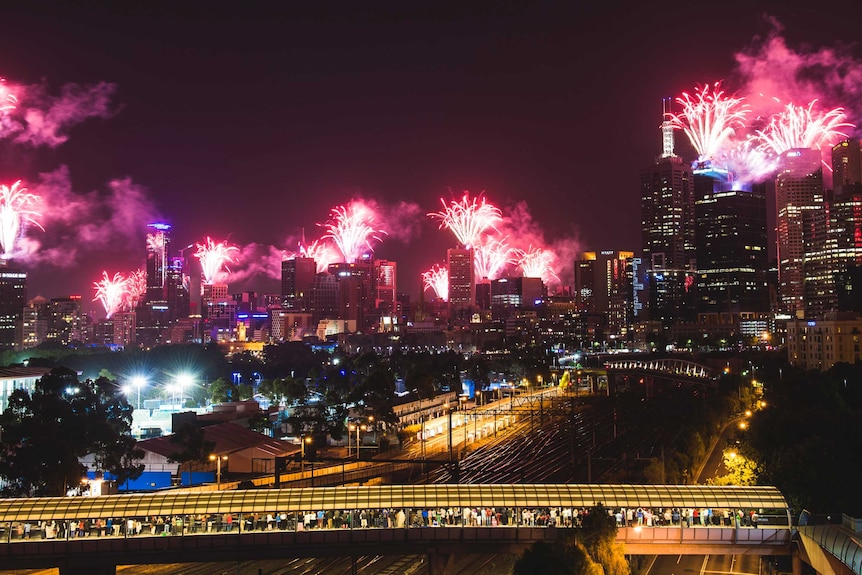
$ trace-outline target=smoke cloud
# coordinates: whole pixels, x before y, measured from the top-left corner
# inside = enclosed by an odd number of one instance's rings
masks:
[[[0,139],[11,139],[14,143],[35,146],[55,147],[67,141],[69,129],[89,118],[107,118],[113,116],[117,110],[112,105],[111,100],[116,90],[116,85],[103,82],[90,86],[84,86],[72,83],[62,86],[59,95],[51,95],[46,85],[23,86],[4,83],[2,95],[5,102],[9,103],[8,94],[17,102],[7,107],[0,119]]]

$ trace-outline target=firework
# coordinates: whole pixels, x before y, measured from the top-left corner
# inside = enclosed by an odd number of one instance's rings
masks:
[[[372,226],[374,219],[374,212],[365,204],[358,202],[353,202],[347,206],[338,206],[332,209],[330,213],[331,219],[323,226],[327,231],[322,238],[330,238],[335,244],[346,262],[350,263],[356,260],[367,250],[373,251],[372,241],[380,241],[379,234],[386,234],[384,230],[377,230]]]
[[[98,282],[94,282],[95,296],[93,301],[101,301],[106,313],[106,319],[110,318],[113,314],[120,310],[127,295],[128,281],[121,273],[115,273],[112,279],[105,270],[103,272],[103,279]]]
[[[554,253],[546,249],[530,247],[526,250],[514,250],[515,260],[522,271],[524,277],[540,278],[547,283],[553,280],[559,280],[553,268],[556,257]]]
[[[825,146],[830,146],[839,140],[849,136],[841,129],[856,127],[844,121],[846,117],[843,108],[837,108],[824,112],[818,112],[813,109],[818,100],[814,100],[806,107],[788,103],[782,112],[773,117],[764,130],[757,130],[754,138],[761,150],[778,156],[791,149],[798,148],[820,149]]]
[[[126,291],[124,305],[128,310],[133,310],[144,296],[147,288],[147,281],[146,272],[142,269],[138,269],[127,276]]]
[[[473,247],[475,273],[477,278],[498,279],[500,275],[507,265],[514,263],[512,259],[512,248],[509,247],[504,239],[490,239],[486,238],[484,242]]]
[[[429,213],[428,216],[440,219],[439,229],[449,228],[466,249],[479,244],[483,234],[490,229],[494,229],[502,220],[502,214],[499,208],[487,202],[484,197],[480,200],[476,198],[471,199],[466,191],[460,202],[452,201],[447,205],[445,200],[441,198],[441,202],[444,210],[440,212]]]
[[[741,98],[725,96],[718,81],[712,88],[706,84],[693,95],[686,93],[676,100],[683,107],[683,111],[677,115],[670,113],[666,115],[673,127],[684,131],[699,155],[699,161],[704,162],[719,156],[728,139],[734,135],[736,129],[744,128],[748,109]]]
[[[432,289],[435,293],[438,299],[448,302],[449,286],[448,268],[439,264],[435,264],[431,269],[423,273],[422,276],[425,291]]]
[[[299,256],[311,258],[315,260],[317,274],[327,271],[330,264],[339,262],[339,255],[336,249],[327,242],[319,240],[316,240],[306,246],[300,244],[299,249]]]
[[[777,166],[776,158],[762,149],[752,137],[739,143],[729,150],[723,158],[735,182],[734,187],[749,183],[762,181],[776,170]]]
[[[193,255],[200,260],[202,268],[203,279],[205,284],[214,284],[223,270],[230,271],[226,266],[229,263],[236,263],[234,253],[240,251],[236,246],[230,245],[223,241],[217,243],[207,236],[205,244],[196,244],[197,252]]]
[[[2,244],[2,258],[7,259],[15,253],[17,240],[22,236],[28,225],[32,224],[45,231],[36,219],[42,215],[33,209],[40,200],[39,196],[29,193],[27,188],[20,187],[20,180],[12,184],[12,186],[0,185],[0,244]]]
[[[15,109],[17,105],[17,98],[10,90],[6,84],[4,79],[0,77],[0,112],[6,112]]]

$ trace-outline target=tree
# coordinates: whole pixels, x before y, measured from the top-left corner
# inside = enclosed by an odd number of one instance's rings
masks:
[[[86,469],[79,459],[92,454],[98,471],[110,473],[119,483],[140,476],[144,467],[135,462],[143,457],[143,452],[135,447],[135,441],[130,435],[133,408],[114,383],[105,378],[79,382],[74,371],[64,368],[55,368],[38,381],[32,394],[20,389],[13,392],[7,408],[0,417],[3,434],[0,440],[0,475],[6,482],[3,493],[16,496],[62,496],[71,487],[78,484]]]

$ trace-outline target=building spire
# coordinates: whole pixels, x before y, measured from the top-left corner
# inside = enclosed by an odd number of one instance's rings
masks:
[[[672,103],[671,98],[667,97],[662,99],[662,104],[663,112],[662,116],[663,120],[661,125],[662,137],[662,158],[675,157],[674,148],[674,128],[669,118]]]

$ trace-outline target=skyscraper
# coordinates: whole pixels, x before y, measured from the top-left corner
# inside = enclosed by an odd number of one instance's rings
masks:
[[[171,234],[171,225],[163,222],[155,222],[146,226],[152,231],[147,234],[146,243],[147,256],[146,261],[147,293],[146,302],[167,301],[166,287],[168,274]]]
[[[824,195],[820,151],[811,149],[793,149],[783,154],[780,159],[779,170],[775,178],[776,196],[776,233],[779,279],[779,296],[781,310],[801,318],[804,314],[804,275],[803,264],[805,251],[803,233],[804,226],[803,217],[804,213],[823,209]]]
[[[741,312],[755,312],[766,313],[770,311],[770,301],[766,273],[768,268],[767,215],[765,190],[756,191],[734,190],[708,192],[696,200],[697,292],[699,313],[730,313],[738,316]]]
[[[832,147],[833,188],[837,199],[854,190],[859,190],[862,185],[862,150],[859,139],[847,139]]]
[[[27,273],[20,269],[9,267],[4,262],[0,267],[0,350],[17,348],[23,337],[23,314],[27,301]]]
[[[605,325],[610,335],[625,335],[632,305],[633,285],[630,267],[627,262],[634,257],[634,253],[629,251],[604,250],[599,252],[585,252],[580,261],[575,263],[575,298],[580,310],[593,314],[601,314],[606,321]]]
[[[673,153],[673,131],[668,121],[662,123],[663,152],[651,166],[641,170],[642,226],[642,246],[643,258],[649,269],[645,277],[649,300],[649,319],[659,320],[667,327],[677,322],[690,320],[693,316],[691,305],[692,274],[695,267],[695,229],[694,192],[691,168]]]
[[[449,316],[451,320],[461,323],[468,323],[475,307],[475,276],[472,249],[453,248],[447,250],[447,262],[449,282]]]
[[[291,311],[308,311],[310,304],[311,292],[316,272],[316,263],[313,258],[296,256],[286,260],[282,261],[281,276],[281,295],[284,308]]]

